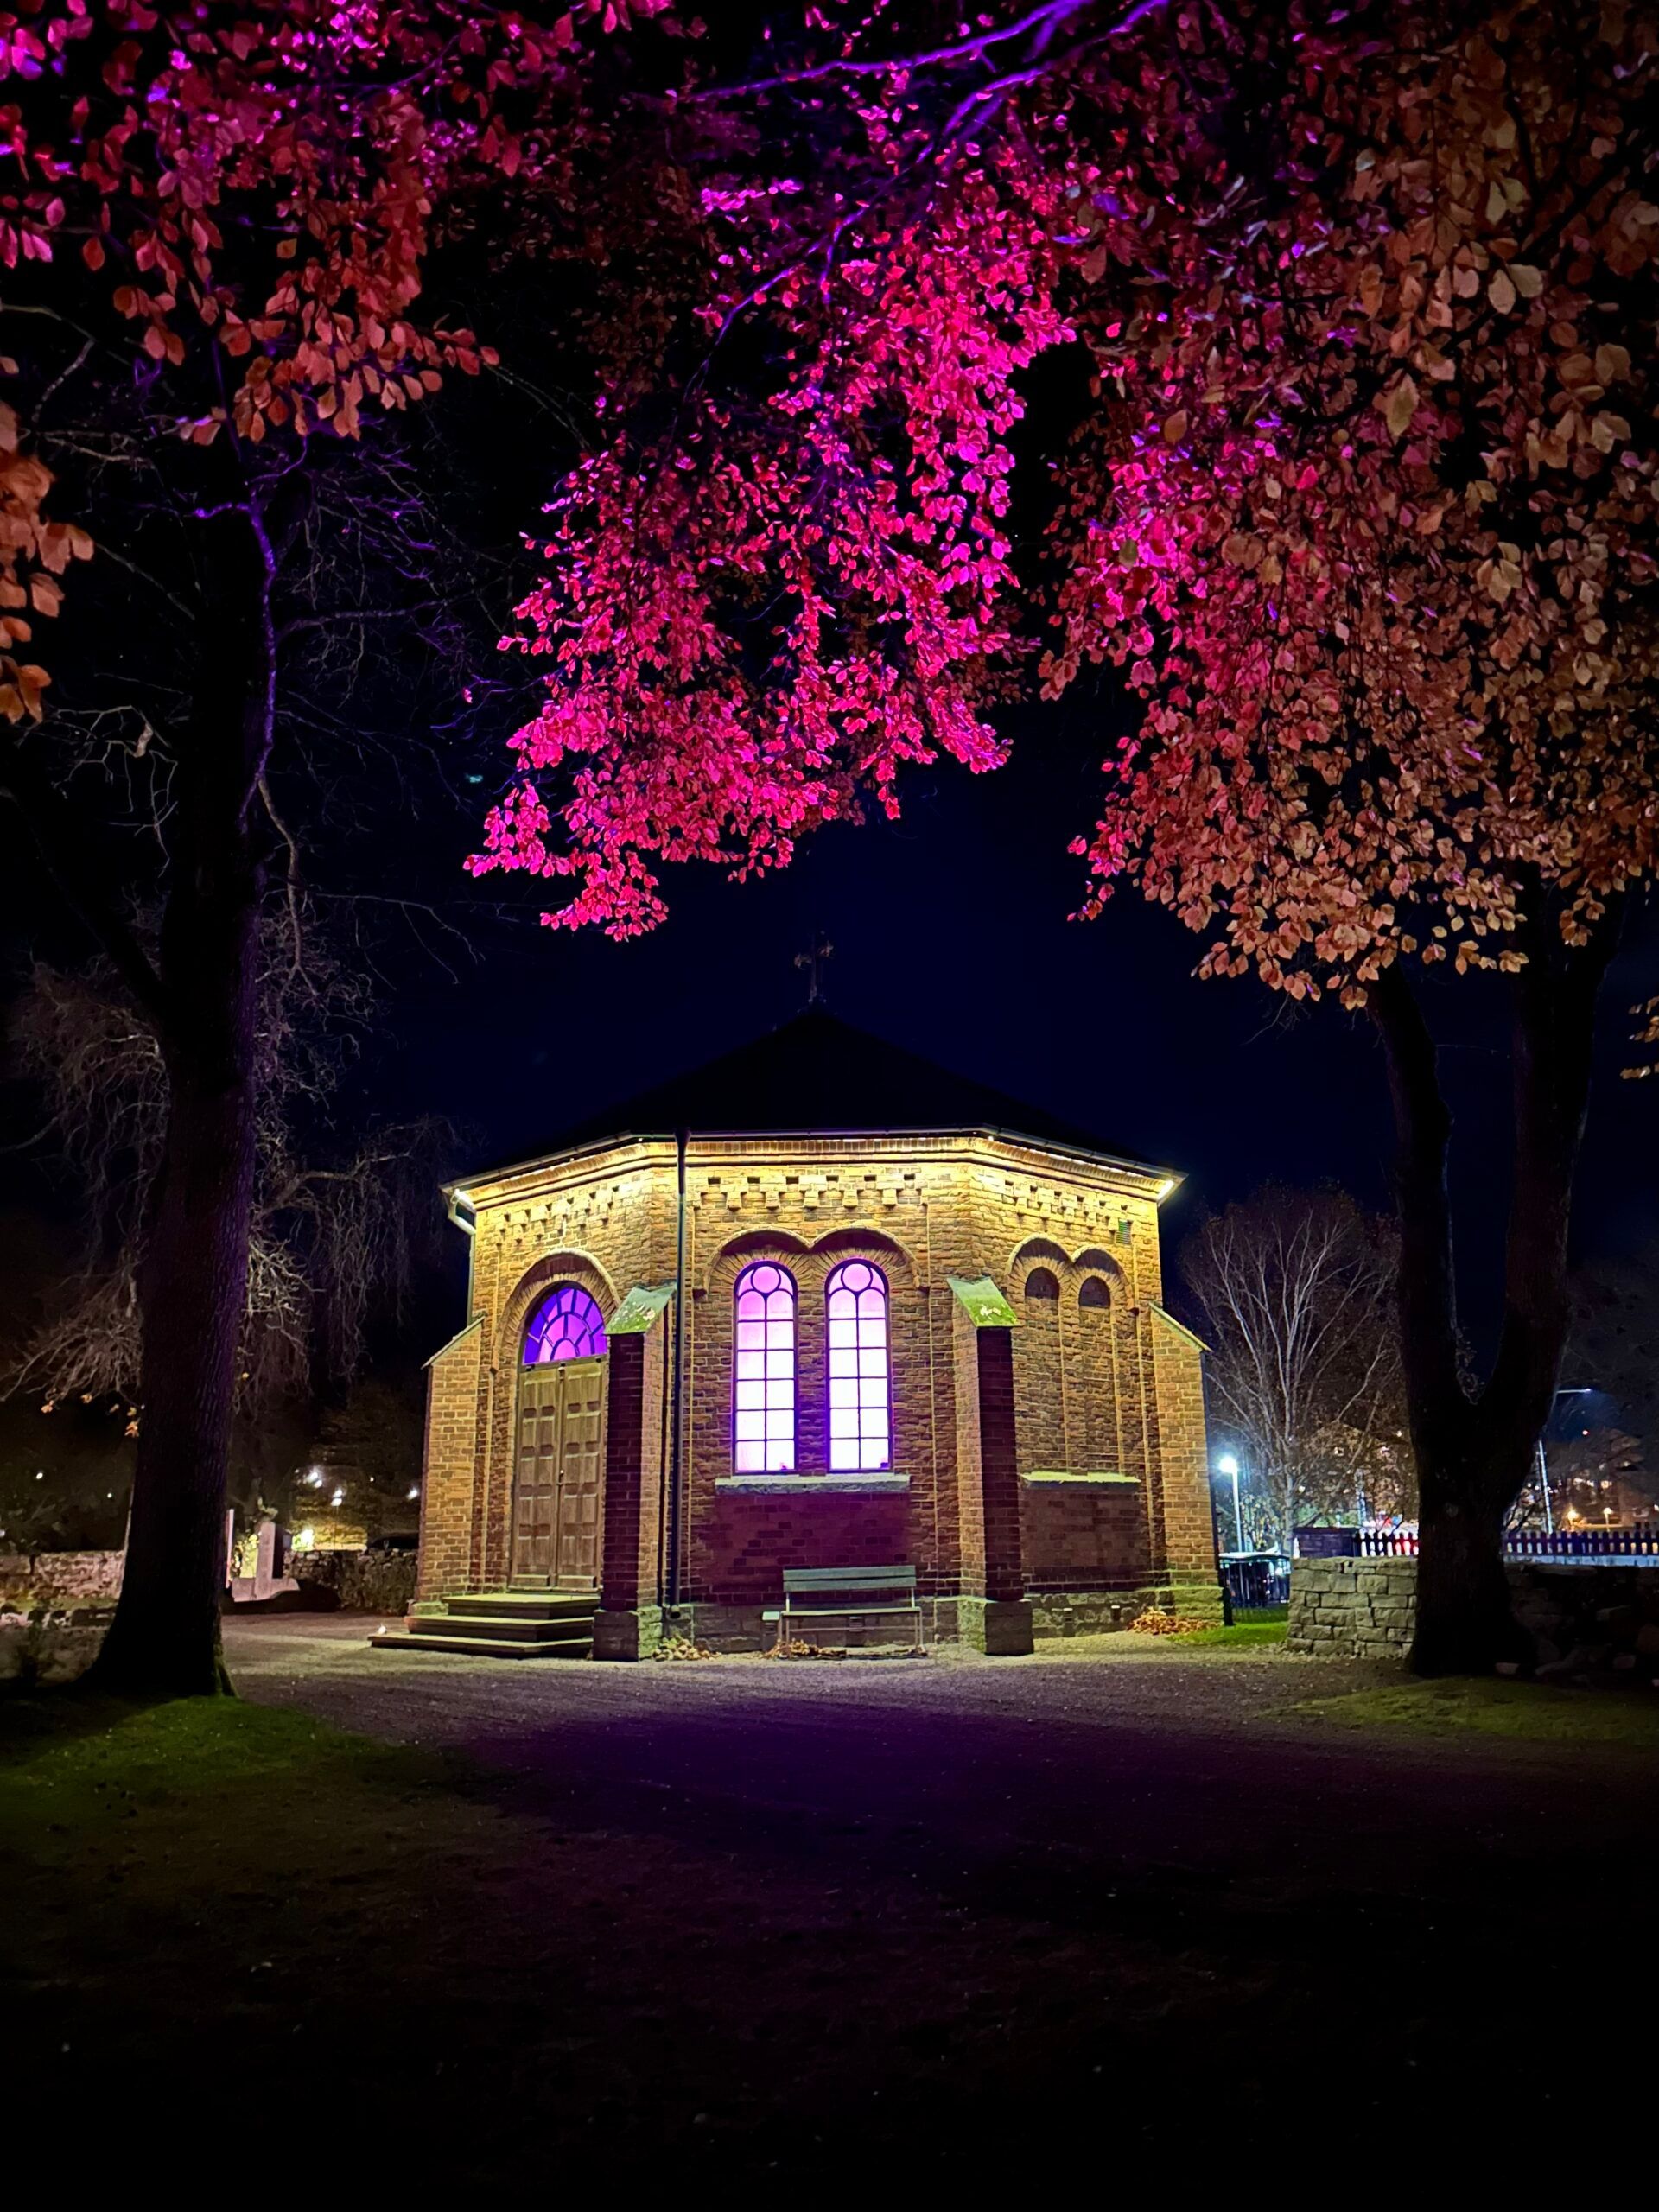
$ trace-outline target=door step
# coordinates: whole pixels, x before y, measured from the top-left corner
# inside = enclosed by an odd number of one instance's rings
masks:
[[[591,1655],[594,1618],[598,1601],[593,1593],[537,1591],[457,1593],[429,1608],[410,1613],[402,1629],[382,1629],[368,1639],[372,1649],[393,1650],[435,1650],[463,1655],[512,1658],[586,1658]]]
[[[571,1620],[591,1621],[599,1600],[594,1593],[547,1592],[458,1592],[442,1600],[446,1616],[499,1622],[507,1626]]]
[[[416,1631],[382,1630],[367,1639],[371,1648],[399,1651],[422,1650],[515,1660],[556,1659],[587,1659],[591,1656],[592,1635],[555,1642],[522,1643],[474,1636],[435,1634],[424,1629]]]

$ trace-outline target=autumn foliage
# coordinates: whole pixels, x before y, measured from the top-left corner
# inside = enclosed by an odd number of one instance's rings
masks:
[[[140,1422],[121,1599],[97,1664],[101,1682],[122,1694],[208,1694],[219,1688],[226,1462],[246,1310],[261,1303],[260,1192],[272,1081],[261,935],[278,893],[292,976],[308,977],[299,889],[340,788],[345,749],[328,742],[372,637],[398,640],[416,665],[442,633],[440,494],[412,469],[399,416],[490,358],[482,342],[429,301],[470,292],[510,256],[588,251],[572,167],[601,159],[607,119],[594,78],[661,0],[589,0],[527,10],[450,0],[198,0],[166,10],[134,0],[26,0],[1,21],[0,326],[10,415],[0,419],[0,607],[10,658],[0,671],[0,791],[48,882],[101,948],[115,987],[155,1046],[151,1175],[130,1250]],[[41,712],[48,658],[24,630],[56,604],[59,573],[81,552],[92,563],[64,656],[63,709]],[[122,829],[149,802],[157,926],[141,940],[122,894],[149,873],[93,812],[99,775]],[[315,1219],[329,1238],[350,1219],[345,1184],[331,1182]]]
[[[228,424],[253,446],[276,432],[357,437],[369,411],[401,410],[436,391],[447,372],[474,373],[494,356],[472,333],[422,314],[425,262],[435,240],[464,226],[478,194],[524,174],[540,197],[560,195],[575,142],[567,81],[584,38],[660,12],[666,0],[589,0],[540,11],[442,0],[199,0],[181,14],[126,0],[24,0],[0,22],[0,80],[13,97],[0,109],[0,268],[13,272],[7,304],[63,316],[68,255],[98,282],[74,296],[126,326],[137,359],[168,374],[154,406],[156,432],[207,445]],[[43,519],[51,477],[8,412],[0,417],[0,600],[12,645],[29,643],[25,606],[50,613],[67,554],[91,551],[85,532]],[[46,670],[7,658],[0,670],[0,714],[38,716]]]
[[[55,614],[62,597],[59,580],[73,559],[88,557],[92,550],[91,537],[75,524],[50,519],[44,510],[52,475],[37,456],[24,450],[17,416],[10,407],[0,402],[0,715],[11,721],[41,717],[41,696],[50,679],[46,668],[20,652],[33,643],[35,616]]]
[[[1545,904],[1570,939],[1654,863],[1655,284],[1659,199],[1646,190],[1655,11],[1618,4],[1287,9],[1245,3],[1204,10],[1055,6],[907,58],[849,41],[746,95],[770,126],[733,162],[719,99],[693,88],[681,109],[709,283],[672,401],[618,378],[610,441],[559,493],[547,537],[548,579],[521,608],[524,644],[551,658],[544,708],[516,740],[522,775],[491,823],[484,867],[522,867],[574,886],[550,918],[632,931],[660,918],[659,861],[718,858],[742,869],[785,861],[804,828],[895,798],[901,765],[945,753],[981,769],[1001,757],[989,714],[1000,686],[1033,664],[1056,693],[1092,660],[1117,663],[1146,706],[1105,760],[1106,798],[1086,854],[1096,900],[1126,874],[1210,937],[1207,966],[1352,1000],[1398,955],[1512,966],[1518,908]],[[1047,447],[1058,503],[1040,563],[1010,545],[1014,456],[1052,429],[1021,422],[1030,364],[1058,348],[1085,362],[1090,397]],[[1033,596],[1055,626],[1033,639]]]

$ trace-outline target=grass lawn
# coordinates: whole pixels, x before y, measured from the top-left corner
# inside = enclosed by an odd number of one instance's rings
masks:
[[[1180,1634],[1145,1641],[1179,1650],[1217,1647],[1245,1649],[1281,1645],[1286,1638],[1289,1608],[1286,1605],[1236,1611],[1233,1624],[1187,1630]]]
[[[1274,1620],[1263,1618],[1236,1621],[1231,1625],[1205,1628],[1168,1639],[1171,1645],[1183,1649],[1217,1647],[1245,1649],[1278,1646],[1283,1644],[1287,1631],[1285,1619]]]
[[[1459,1678],[1371,1688],[1332,1699],[1306,1701],[1291,1709],[1299,1713],[1347,1728],[1396,1727],[1442,1736],[1471,1732],[1529,1742],[1586,1745],[1624,1745],[1649,1751],[1659,1750],[1659,1694],[1648,1690],[1594,1691],[1563,1688],[1503,1678]]]
[[[778,1810],[756,1796],[753,1839],[696,1833],[668,1792],[645,1814],[619,1804],[612,1827],[549,1817],[462,1759],[400,1749],[334,1729],[300,1712],[226,1699],[136,1708],[63,1694],[0,1700],[0,1973],[30,2026],[7,2063],[8,2102],[43,2142],[67,2140],[96,2083],[100,2140],[118,2133],[143,2167],[175,2155],[181,2084],[210,2082],[233,2145],[288,2145],[303,2173],[343,2184],[373,2142],[371,2173],[502,2188],[555,2171],[586,2190],[598,2177],[810,2174],[835,2140],[886,2161],[924,2152],[932,2171],[968,2158],[975,2111],[1001,2098],[1048,2131],[1104,2125],[1133,2081],[1155,2097],[1179,2069],[1169,2029],[1231,2016],[1242,1998],[1210,1961],[1145,1924],[1162,1908],[1127,1903],[1110,1942],[1046,1913],[1041,1896],[987,1905],[980,1876],[938,1888],[923,1836],[894,1837],[859,1808],[779,1847]]]
[[[115,2145],[135,2173],[174,2173],[188,2153],[226,2184],[360,2191],[675,2186],[690,2195],[868,2172],[979,2190],[1038,2143],[1055,2175],[1103,2155],[1126,2177],[1193,2126],[1192,2080],[1221,2084],[1228,2129],[1279,2126],[1294,2082],[1303,2147],[1396,2111],[1402,2064],[1426,2093],[1445,2082],[1489,2110],[1513,2063],[1507,2025],[1527,2011],[1612,2002],[1579,1954],[1517,1952],[1515,1918],[1537,1894],[1570,1895],[1646,1847],[1647,1787],[1624,1752],[1587,1752],[1584,1769],[1414,1761],[1377,1729],[1294,1730],[1240,1713],[1236,1687],[1267,1672],[1149,1652],[1137,1679],[1084,1661],[1028,1670],[649,1669],[528,1678],[516,1667],[412,1671],[400,1691],[384,1659],[320,1643],[318,1684],[477,1752],[403,1749],[323,1724],[302,1706],[208,1700],[143,1709],[61,1693],[0,1699],[0,1928],[15,2195]],[[1496,1685],[1414,1687],[1368,1700],[1554,1699],[1592,1745],[1606,1700]],[[1386,1931],[1388,1972],[1355,1972],[1356,1950]],[[1320,1709],[1369,1727],[1377,1714],[1353,1698]],[[1452,2026],[1434,1991],[1460,1991]]]
[[[0,1745],[5,1754],[6,1796],[0,1803],[0,1835],[67,1859],[107,1824],[112,1792],[124,1815],[162,1804],[175,1811],[208,1808],[220,1822],[233,1808],[238,1826],[257,1815],[265,1795],[289,1790],[301,1777],[321,1793],[324,1805],[345,1810],[340,1791],[425,1789],[444,1779],[445,1765],[436,1759],[336,1730],[302,1712],[256,1706],[227,1697],[144,1707],[76,1693],[14,1697],[0,1706]]]

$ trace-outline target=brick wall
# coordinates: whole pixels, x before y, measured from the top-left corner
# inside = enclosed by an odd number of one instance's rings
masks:
[[[944,1278],[989,1276],[1023,1321],[1008,1335],[1007,1377],[992,1376],[991,1402],[1007,1404],[1014,1477],[1043,1470],[1135,1477],[1105,1497],[1033,1501],[1016,1482],[1002,1512],[1002,1578],[1013,1545],[1026,1575],[1073,1576],[1077,1590],[1118,1587],[1165,1569],[1213,1580],[1196,1347],[1161,1340],[1149,1311],[1160,1289],[1155,1179],[1148,1173],[991,1136],[696,1139],[687,1164],[685,1371],[681,1599],[734,1605],[777,1598],[785,1564],[912,1563],[927,1595],[987,1594],[980,1349]],[[628,1141],[569,1160],[534,1165],[476,1186],[472,1326],[434,1361],[429,1404],[420,1593],[491,1586],[509,1578],[516,1384],[524,1328],[552,1281],[581,1281],[609,1314],[632,1286],[671,1280],[676,1265],[676,1158],[671,1142]],[[798,1282],[798,1465],[804,1475],[825,1466],[823,1282],[831,1267],[852,1255],[869,1258],[889,1279],[894,1473],[906,1479],[902,1491],[762,1494],[730,1488],[734,1280],[751,1259],[771,1256]],[[1039,1257],[1060,1282],[1060,1297],[1033,1327],[1024,1287]],[[642,1503],[634,1571],[645,1602],[656,1572],[656,1534]],[[1085,1283],[1109,1302],[1084,1303]]]
[[[969,1313],[953,1298],[950,1336],[951,1384],[957,1444],[955,1465],[957,1491],[957,1588],[962,1594],[985,1595],[986,1541],[978,1391],[977,1332]]]
[[[1096,1243],[1070,1254],[1050,1237],[1025,1239],[1011,1260],[1009,1294],[1023,1324],[1014,1340],[1015,1388],[1025,1573],[1027,1589],[1091,1591],[1134,1586],[1147,1581],[1152,1554],[1146,1475],[1146,1440],[1140,1412],[1143,1363],[1122,1255],[1133,1249],[1120,1240],[1115,1251]]]
[[[1153,1378],[1152,1405],[1155,1440],[1154,1472],[1157,1497],[1154,1525],[1154,1564],[1166,1571],[1173,1585],[1217,1584],[1216,1551],[1205,1419],[1201,1345],[1155,1302],[1147,1308]]]
[[[806,1485],[787,1495],[763,1491],[720,1494],[700,1516],[695,1599],[728,1605],[772,1605],[781,1596],[783,1568],[906,1564],[911,1558],[912,1503],[910,1492],[855,1494],[830,1486]]]
[[[424,1599],[469,1586],[481,1369],[482,1322],[475,1319],[429,1363],[422,1494],[417,1595]]]
[[[658,1315],[646,1332],[613,1338],[610,1357],[604,1496],[603,1604],[609,1611],[626,1611],[658,1602],[666,1442],[666,1366],[671,1353],[671,1313]]]
[[[696,1224],[705,1250],[691,1301],[685,1364],[689,1402],[683,1599],[725,1599],[740,1583],[747,1595],[759,1552],[755,1494],[731,1491],[736,1278],[756,1260],[770,1260],[789,1271],[797,1284],[797,1474],[811,1515],[802,1534],[810,1557],[779,1534],[766,1597],[779,1595],[784,1565],[914,1563],[930,1584],[937,1579],[933,1474],[938,1458],[928,1292],[918,1284],[912,1256],[891,1232],[869,1223],[845,1224],[821,1233],[815,1246],[781,1227],[728,1235],[714,1252],[706,1251],[708,1237],[728,1225],[716,1215]],[[863,1545],[840,1559],[823,1555],[822,1544],[846,1516],[826,1510],[829,1497],[808,1498],[814,1482],[830,1479],[827,1402],[826,1282],[833,1268],[855,1256],[880,1268],[888,1284],[892,1471],[910,1485],[901,1499],[883,1496],[876,1519],[889,1548],[874,1552]],[[773,1495],[763,1517],[767,1529],[780,1530],[788,1502]],[[875,1493],[843,1497],[854,1521],[876,1506]]]
[[[983,1504],[985,1560],[984,1594],[989,1601],[1015,1602],[1024,1596],[1021,1516],[1014,1397],[1013,1329],[981,1326],[976,1334],[979,1416],[979,1452]]]
[[[1090,1592],[1140,1587],[1147,1582],[1150,1568],[1148,1533],[1141,1484],[1133,1479],[1108,1481],[1026,1479],[1021,1485],[1024,1565],[1027,1592]]]

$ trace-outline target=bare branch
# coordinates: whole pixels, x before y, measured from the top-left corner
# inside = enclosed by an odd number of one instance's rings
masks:
[[[1306,1512],[1351,1510],[1362,1491],[1370,1509],[1402,1510],[1411,1488],[1411,1458],[1405,1437],[1399,1337],[1393,1301],[1395,1249],[1392,1225],[1366,1216],[1340,1192],[1304,1193],[1272,1186],[1205,1223],[1181,1251],[1180,1269],[1213,1350],[1205,1371],[1215,1427],[1236,1440],[1255,1486],[1267,1501],[1274,1536],[1285,1542]]]

